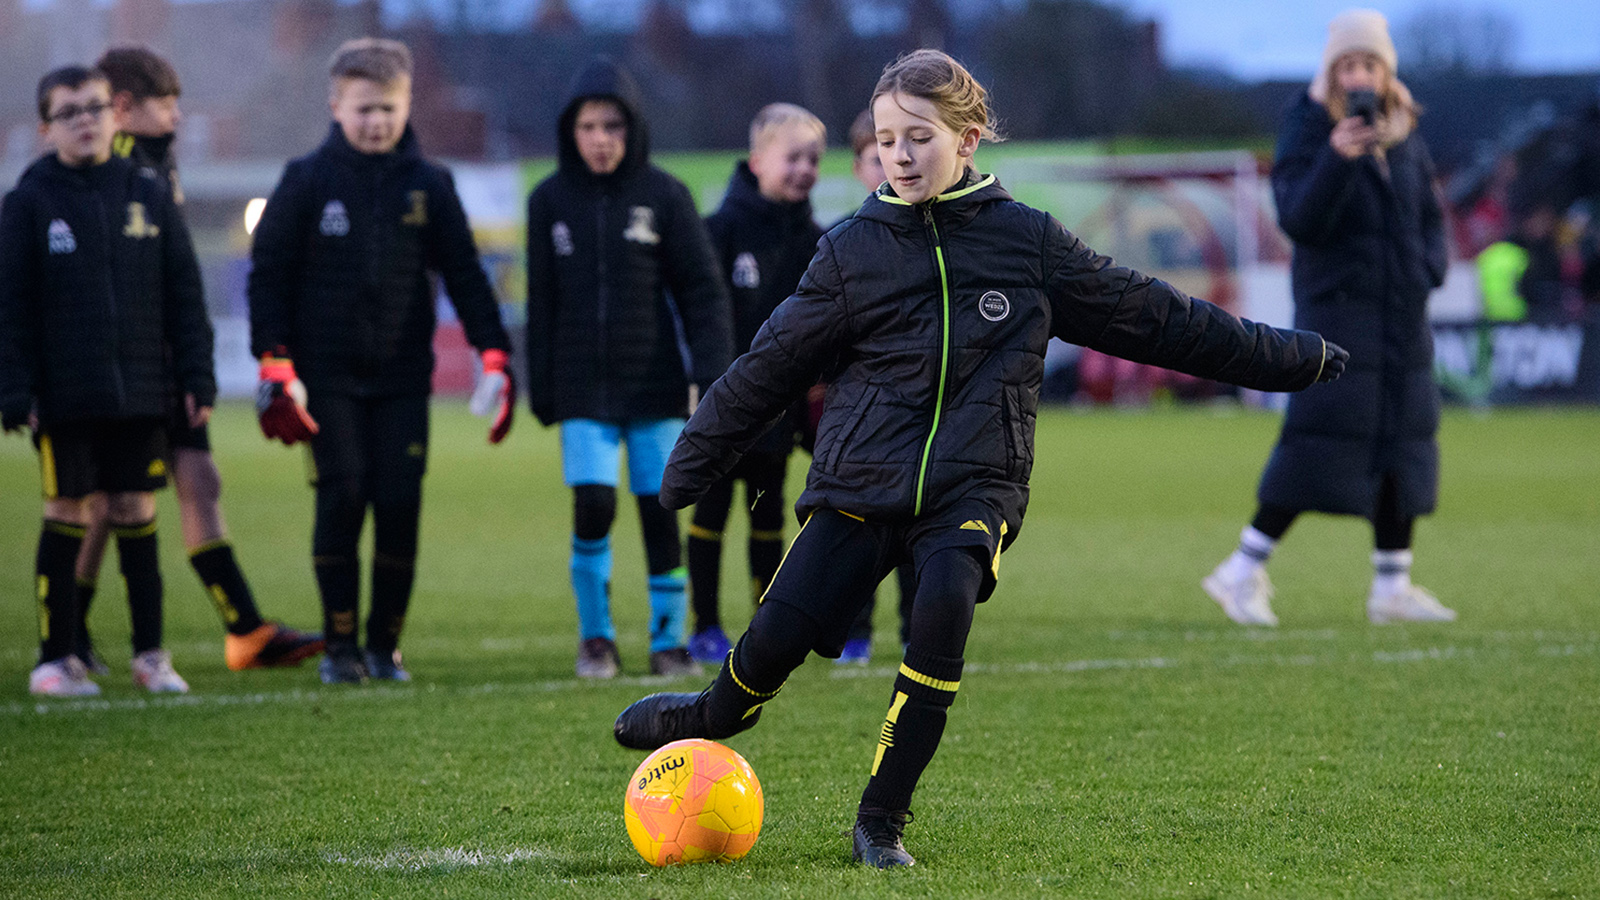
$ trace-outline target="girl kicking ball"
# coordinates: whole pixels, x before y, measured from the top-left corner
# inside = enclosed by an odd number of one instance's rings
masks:
[[[711,387],[671,453],[660,496],[664,506],[686,508],[729,471],[774,418],[822,377],[829,385],[812,465],[796,510],[804,522],[751,622],[712,684],[700,693],[655,694],[633,704],[615,721],[614,736],[625,746],[648,750],[685,737],[725,738],[748,728],[811,651],[837,658],[852,622],[881,579],[903,561],[915,566],[918,584],[909,641],[853,828],[853,859],[879,868],[914,864],[901,841],[916,783],[937,747],[960,682],[973,609],[995,590],[1000,553],[1019,535],[1028,501],[1035,419],[1047,341],[1054,337],[1129,359],[1262,390],[1297,390],[1338,376],[1347,354],[1318,335],[1250,323],[1095,254],[1049,215],[1014,201],[992,175],[979,174],[971,163],[982,139],[997,140],[985,90],[958,62],[941,52],[921,49],[886,67],[870,101],[878,150],[888,181],[855,215],[826,233],[796,292],[776,309],[747,352]]]

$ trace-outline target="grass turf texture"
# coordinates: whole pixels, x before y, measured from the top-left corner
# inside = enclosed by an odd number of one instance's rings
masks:
[[[182,554],[170,492],[161,496],[168,645],[194,692],[186,698],[151,699],[128,684],[125,601],[110,562],[92,622],[113,672],[99,701],[34,701],[23,687],[34,654],[31,574],[38,516],[34,457],[23,439],[0,441],[0,897],[758,897],[1595,897],[1600,879],[1600,748],[1600,587],[1600,413],[1542,409],[1446,416],[1441,511],[1418,526],[1416,578],[1462,614],[1455,625],[1370,627],[1363,618],[1370,534],[1358,520],[1307,516],[1292,529],[1273,563],[1280,630],[1231,626],[1196,583],[1234,545],[1278,421],[1266,413],[1191,409],[1130,414],[1048,411],[1040,420],[1033,506],[1019,544],[1004,556],[999,594],[978,612],[964,683],[907,836],[918,867],[884,874],[849,865],[847,832],[883,714],[895,662],[892,585],[882,589],[874,665],[845,671],[813,657],[752,730],[729,741],[754,765],[768,796],[765,831],[750,857],[738,864],[652,871],[631,850],[620,815],[625,782],[641,756],[615,746],[608,729],[617,710],[662,682],[635,677],[597,686],[572,679],[575,621],[566,583],[569,501],[560,481],[555,434],[523,421],[507,446],[490,449],[458,401],[436,403],[417,592],[405,644],[413,685],[325,690],[311,669],[227,673],[219,628]],[[224,406],[213,429],[235,544],[266,613],[306,627],[319,621],[308,553],[311,505],[300,454],[261,442],[246,406]],[[617,524],[615,606],[626,673],[641,673],[645,659],[642,557],[633,510],[623,503]],[[744,622],[742,524],[736,516],[725,573],[729,625]]]

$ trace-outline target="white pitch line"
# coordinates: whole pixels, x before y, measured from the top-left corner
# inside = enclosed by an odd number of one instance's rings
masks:
[[[12,702],[0,705],[0,714],[12,716],[203,708],[279,704],[353,703],[406,700],[437,693],[458,696],[509,695],[597,690],[613,686],[662,687],[672,679],[639,676],[618,678],[599,683],[573,678],[532,682],[495,682],[459,687],[426,684],[403,687],[379,685],[351,688],[299,690],[237,694],[195,694],[107,699],[92,698],[52,701]],[[1159,656],[967,665],[964,673],[980,675],[1044,675],[1116,670],[1161,670],[1192,666],[1207,667],[1269,666],[1298,667],[1367,662],[1385,665],[1456,661],[1477,661],[1486,655],[1481,648],[1448,646],[1347,654],[1241,654],[1185,660]],[[1600,635],[1591,635],[1588,643],[1543,644],[1532,651],[1541,657],[1600,655]],[[837,666],[828,671],[831,679],[890,678],[899,670],[897,666]]]
[[[457,848],[409,849],[391,851],[381,856],[350,857],[340,854],[329,854],[324,857],[328,862],[380,870],[423,871],[450,871],[478,866],[509,865],[549,857],[547,852],[522,848],[501,852],[489,852],[458,847]]]

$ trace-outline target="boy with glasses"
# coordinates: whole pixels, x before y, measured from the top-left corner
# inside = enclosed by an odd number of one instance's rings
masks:
[[[167,461],[173,480],[185,543],[192,566],[223,621],[226,666],[232,670],[299,665],[306,658],[322,651],[322,636],[304,633],[262,618],[244,574],[237,563],[220,508],[221,478],[212,455],[207,424],[191,427],[180,397],[174,397],[167,425],[169,454]],[[110,81],[113,116],[119,129],[112,146],[113,155],[129,159],[145,174],[165,182],[178,206],[184,202],[172,147],[181,116],[178,105],[181,88],[177,73],[166,59],[143,47],[115,47],[104,53],[95,65]],[[75,653],[93,673],[106,671],[94,651],[86,623],[110,529],[102,496],[96,494],[89,503],[89,523],[77,566],[79,604],[82,617]]]
[[[110,86],[103,72],[71,65],[45,74],[37,89],[41,133],[54,150],[28,168],[0,208],[0,424],[8,433],[30,427],[40,454],[44,514],[36,561],[40,632],[39,664],[30,675],[31,694],[88,696],[99,692],[73,651],[80,618],[74,568],[83,538],[87,495],[104,491],[132,611],[133,681],[151,692],[188,691],[162,647],[162,589],[155,530],[155,491],[165,484],[166,419],[174,377],[191,427],[206,423],[215,394],[211,329],[203,305],[199,270],[189,236],[165,186],[113,154]]]

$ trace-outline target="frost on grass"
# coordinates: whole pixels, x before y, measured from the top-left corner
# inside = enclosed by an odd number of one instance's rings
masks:
[[[326,859],[330,862],[377,870],[420,871],[445,871],[484,866],[512,865],[540,858],[546,855],[541,851],[519,848],[503,852],[490,852],[458,847],[458,848],[412,849],[395,850],[380,856],[351,857],[340,854],[329,854]]]

